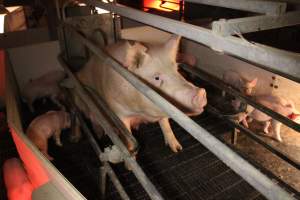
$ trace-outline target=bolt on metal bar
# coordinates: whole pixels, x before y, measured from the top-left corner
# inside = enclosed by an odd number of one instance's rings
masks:
[[[290,26],[292,26],[300,24],[300,11],[295,11],[291,12],[288,12],[282,15],[278,16],[258,16],[241,18],[225,20],[214,21],[212,24],[212,31],[217,34],[219,34],[223,36],[227,36],[236,34],[241,33],[241,34],[246,33],[266,30],[285,27]]]
[[[58,56],[58,60],[65,70],[71,80],[74,84],[76,93],[80,99],[84,101],[90,110],[95,114],[96,118],[101,125],[105,132],[111,140],[120,150],[122,156],[126,163],[130,166],[132,171],[147,193],[151,199],[156,200],[162,200],[163,198],[156,188],[145,174],[142,169],[136,161],[130,154],[125,146],[119,137],[114,131],[114,126],[109,122],[107,120],[105,115],[99,111],[99,109],[92,99],[90,97],[83,87],[75,77],[62,57],[63,56]],[[78,37],[82,37],[79,33],[75,32]],[[71,27],[68,28],[71,30]]]
[[[282,151],[278,150],[271,145],[265,142],[258,137],[255,133],[241,125],[237,123],[233,120],[226,116],[221,115],[213,106],[209,105],[208,104],[206,110],[211,113],[215,115],[219,118],[221,119],[225,119],[231,126],[238,129],[252,139],[267,149],[271,152],[297,169],[300,169],[300,163],[289,155]]]
[[[245,101],[246,103],[263,112],[282,123],[298,132],[300,132],[300,125],[295,122],[276,112],[262,105],[257,103],[251,98],[242,94],[237,90],[230,87],[230,85],[224,83],[224,82],[217,78],[198,68],[197,69],[189,67],[185,64],[181,64],[180,67],[204,80],[217,87],[236,97],[238,97]]]
[[[247,11],[264,14],[271,15],[279,15],[283,13],[285,13],[287,5],[286,3],[282,2],[271,1],[245,0],[225,0],[227,1],[221,0],[186,0],[184,1],[192,3],[203,4],[227,8],[240,10]]]
[[[108,63],[109,62],[112,68],[130,83],[140,92],[148,98],[164,112],[166,113],[175,121],[188,132],[203,145],[218,157],[222,161],[242,177],[251,185],[269,199],[273,200],[292,199],[296,199],[278,185],[270,180],[267,176],[263,174],[232,150],[200,126],[190,118],[179,110],[156,92],[140,80],[137,77],[100,49],[91,42],[78,33],[73,27],[67,26],[72,30],[73,30],[79,41],[80,41],[90,49],[96,56]]]
[[[281,50],[257,43],[251,43],[239,38],[231,36],[225,37],[213,33],[211,30],[190,24],[141,11],[129,7],[118,5],[120,4],[103,3],[99,1],[91,0],[84,0],[87,4],[103,8],[127,18],[176,34],[180,35],[186,38],[203,44],[210,47],[214,50],[223,52],[251,62],[260,65],[259,67],[263,66],[264,69],[277,73],[287,78],[300,83],[300,55],[292,52]]]

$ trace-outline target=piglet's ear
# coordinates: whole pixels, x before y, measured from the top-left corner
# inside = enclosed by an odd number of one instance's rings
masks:
[[[169,54],[170,58],[172,59],[176,59],[176,57],[178,50],[179,44],[181,37],[181,36],[176,35],[172,35],[168,41],[166,42],[165,47],[165,48]]]
[[[256,78],[254,79],[248,83],[248,86],[251,87],[255,87],[257,83],[257,80],[259,79]]]

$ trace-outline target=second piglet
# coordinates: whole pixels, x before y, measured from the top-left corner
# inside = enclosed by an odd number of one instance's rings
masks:
[[[28,105],[31,112],[34,112],[34,109],[33,104],[35,100],[41,98],[46,97],[50,97],[53,102],[54,103],[60,108],[64,110],[64,106],[60,103],[59,99],[62,97],[62,93],[59,87],[58,83],[65,78],[65,74],[63,71],[59,70],[53,70],[35,79],[31,80],[27,83],[23,89],[22,94]]]
[[[269,95],[264,95],[260,96],[255,96],[255,101],[280,114],[298,123],[300,123],[300,113],[295,107],[294,103],[290,100],[285,99],[281,97]],[[264,124],[264,129],[263,131],[267,134],[269,134],[269,127],[272,135],[277,141],[282,142],[280,131],[282,123],[274,119],[273,118],[249,105],[247,105],[247,107],[246,112],[240,113],[238,115],[238,122],[242,121],[245,126],[248,127],[248,124],[245,117],[249,117],[251,121],[253,119],[257,121],[265,123]],[[236,100],[232,101],[232,103],[235,108],[239,107],[240,100]]]
[[[57,145],[62,147],[62,145],[60,137],[62,129],[70,128],[71,127],[71,123],[70,114],[64,111],[51,111],[39,116],[32,121],[26,131],[27,136],[37,147],[49,160],[53,160],[53,159],[48,153],[48,139],[53,136]]]
[[[251,80],[248,80],[240,74],[238,72],[231,70],[227,70],[229,71],[224,72],[223,77],[223,81],[228,84],[230,85],[234,88],[238,90],[242,93],[246,95],[252,95],[254,89],[257,83],[257,78],[254,79],[250,81]],[[225,91],[223,91],[221,96],[225,96]]]

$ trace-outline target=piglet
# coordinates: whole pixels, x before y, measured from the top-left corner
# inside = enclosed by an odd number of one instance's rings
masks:
[[[238,72],[231,70],[227,70],[229,71],[225,71],[223,75],[223,81],[226,83],[230,85],[234,88],[238,90],[242,93],[246,95],[252,95],[254,89],[257,83],[257,78],[256,78],[251,81],[250,81],[245,78],[240,74]],[[225,95],[225,91],[223,91],[222,94],[223,98]]]
[[[64,111],[51,111],[39,116],[32,121],[26,131],[27,136],[37,147],[49,160],[53,160],[53,158],[47,153],[48,151],[48,139],[53,136],[57,145],[62,147],[61,139],[60,141],[61,130],[64,129],[69,128],[71,127],[71,123],[70,114]]]
[[[3,166],[3,172],[5,185],[7,190],[7,194],[8,200],[31,200],[32,193],[33,189],[33,187],[30,181],[29,180],[26,172],[21,161],[19,159],[15,158],[11,158],[11,159],[5,161],[4,165]]]
[[[60,108],[63,110],[65,110],[63,105],[60,103],[59,99],[62,99],[63,97],[62,93],[59,86],[59,82],[64,79],[65,75],[66,74],[62,71],[58,70],[53,70],[43,75],[36,79],[32,80],[29,81],[24,87],[22,95],[27,103],[32,113],[33,112],[34,112],[33,104],[36,99],[46,97],[50,97],[53,102]]]
[[[255,101],[280,114],[296,122],[296,123],[300,123],[300,112],[296,109],[294,104],[293,101],[285,99],[281,97],[269,95],[264,95],[262,96],[257,96],[255,97]],[[281,139],[280,131],[282,123],[274,119],[262,112],[247,104],[247,108],[245,112],[241,113],[238,114],[238,121],[240,122],[242,121],[245,126],[248,127],[247,120],[246,122],[246,117],[250,117],[250,121],[253,119],[257,121],[265,123],[264,124],[264,129],[263,131],[267,134],[269,134],[269,128],[271,128],[271,133],[277,141],[282,142],[282,137]],[[234,100],[233,102],[232,100],[233,107],[237,108],[240,102],[240,100]]]

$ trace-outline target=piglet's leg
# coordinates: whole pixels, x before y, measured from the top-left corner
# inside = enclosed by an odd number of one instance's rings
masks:
[[[282,123],[279,122],[273,119],[272,118],[271,124],[273,132],[274,135],[275,133],[275,138],[278,142],[282,142],[282,140],[280,132]]]
[[[54,160],[54,158],[49,155],[48,152],[48,141],[46,141],[46,142],[39,146],[38,147],[39,149],[44,155],[48,160]]]
[[[63,145],[60,138],[61,132],[62,131],[59,130],[55,131],[53,136],[55,140],[56,144],[56,145],[60,146],[64,146]]]
[[[270,121],[266,121],[264,124],[264,131],[263,129],[264,133],[268,134],[269,133],[269,129],[271,122]]]
[[[182,148],[182,147],[176,138],[172,130],[170,125],[169,120],[168,118],[164,118],[159,121],[159,124],[162,130],[164,137],[166,145],[168,145],[171,149],[173,152],[177,152],[183,149]]]

